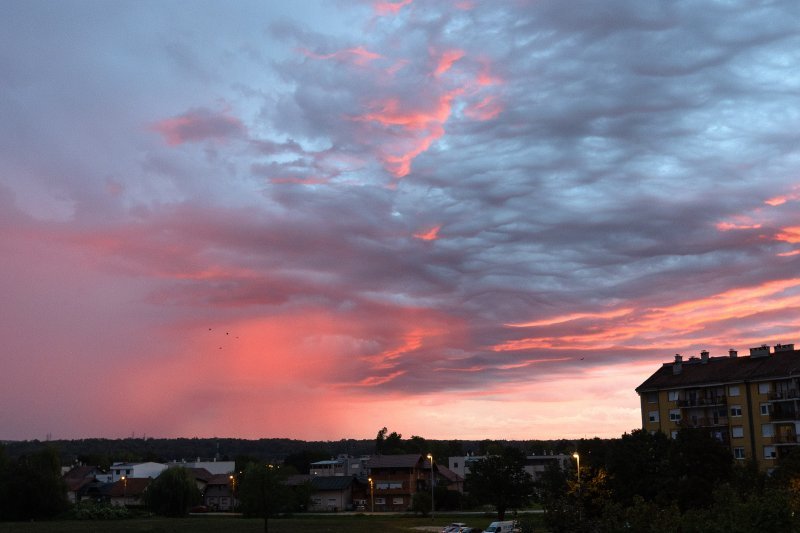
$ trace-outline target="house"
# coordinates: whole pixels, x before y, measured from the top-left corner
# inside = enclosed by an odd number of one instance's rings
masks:
[[[368,456],[354,457],[344,454],[340,454],[334,459],[314,462],[309,465],[309,474],[312,476],[355,476],[364,477],[366,472],[366,463],[369,458]]]
[[[207,482],[203,495],[203,502],[205,506],[214,511],[233,511],[237,503],[235,496],[235,484],[233,476],[229,474],[216,474],[211,476]]]
[[[530,474],[534,481],[540,479],[543,474],[547,469],[549,465],[556,465],[563,470],[570,462],[571,456],[564,454],[545,454],[539,455],[534,454],[526,456],[524,470]],[[449,469],[459,476],[464,480],[470,471],[470,465],[475,462],[487,458],[483,456],[467,455],[469,456],[457,456],[448,458]]]
[[[736,350],[731,349],[726,356],[712,356],[705,350],[685,361],[679,353],[672,361],[665,363],[635,390],[639,394],[643,429],[652,432],[660,431],[673,438],[681,428],[701,428],[729,448],[733,457],[740,461],[755,459],[761,469],[767,471],[773,468],[776,460],[800,445],[800,350],[795,350],[793,344],[776,344],[773,349],[767,345],[751,348],[749,356],[739,356]]]
[[[89,465],[75,465],[64,474],[64,480],[67,487],[67,496],[70,503],[74,504],[86,497],[90,486],[96,488],[99,482],[98,476],[102,478],[107,475],[98,467]]]
[[[213,476],[209,471],[204,468],[183,467],[195,481],[197,487],[201,494],[206,490],[207,485],[209,481]]]
[[[380,455],[371,457],[367,463],[369,471],[370,494],[367,506],[369,510],[403,512],[411,508],[413,497],[418,491],[431,491],[431,464],[420,454],[405,454],[403,455]]]
[[[235,471],[235,461],[221,461],[214,459],[203,459],[197,457],[196,461],[188,461],[184,460],[178,461],[172,461],[166,464],[168,467],[181,466],[187,468],[202,468],[215,475],[218,474],[224,474],[229,475]]]
[[[114,463],[111,467],[111,482],[115,482],[119,480],[123,477],[130,478],[156,478],[161,472],[167,468],[166,464],[151,462],[145,462],[143,463]]]
[[[144,506],[144,501],[143,497],[147,488],[152,481],[152,478],[130,478],[126,477],[111,484],[108,494],[109,500],[112,505],[123,506]]]
[[[354,509],[354,491],[364,494],[364,485],[360,483],[356,477],[350,476],[319,476],[310,478],[310,483],[313,490],[309,511],[318,512],[352,510]],[[355,489],[360,485],[360,490]]]

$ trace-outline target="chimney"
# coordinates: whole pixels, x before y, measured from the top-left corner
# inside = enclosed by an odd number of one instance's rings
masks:
[[[759,347],[750,348],[750,357],[764,357],[770,355],[770,347],[765,344]]]
[[[680,374],[682,370],[682,357],[680,354],[676,354],[672,369],[674,375]]]
[[[729,357],[732,358],[737,358],[738,354],[737,350],[736,350],[732,348],[730,349],[729,350]]]
[[[794,344],[776,344],[774,348],[774,353],[783,352],[794,351]]]
[[[707,363],[709,359],[709,352],[706,350],[702,350],[701,353],[701,360],[702,364],[707,364]]]

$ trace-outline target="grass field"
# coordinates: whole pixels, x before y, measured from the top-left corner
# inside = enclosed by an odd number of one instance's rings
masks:
[[[260,533],[264,531],[264,520],[219,516],[198,516],[186,518],[152,518],[109,521],[62,521],[19,523],[0,523],[0,533],[115,533],[210,533],[214,532],[233,533]],[[401,533],[441,531],[442,527],[451,522],[464,522],[473,527],[485,527],[492,521],[491,517],[471,515],[467,516],[455,515],[438,516],[434,519],[421,517],[389,515],[319,515],[269,519],[269,529],[270,533]],[[534,521],[539,532],[541,525],[541,515],[526,515],[524,519]]]

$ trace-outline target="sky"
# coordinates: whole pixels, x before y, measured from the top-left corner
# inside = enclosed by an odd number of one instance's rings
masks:
[[[501,439],[612,438],[642,426],[636,387],[677,353],[687,356],[800,341],[800,7],[795,0],[665,1],[457,0],[299,1],[0,0],[0,438],[26,439],[100,437],[285,437],[309,440],[374,438],[380,428],[430,439]]]

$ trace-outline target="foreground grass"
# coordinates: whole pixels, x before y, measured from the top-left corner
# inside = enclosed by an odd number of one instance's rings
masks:
[[[22,523],[0,523],[0,533],[136,533],[210,533],[214,532],[233,533],[262,533],[264,529],[264,520],[217,516],[200,516],[185,518],[162,518],[158,517],[110,521],[57,521]],[[483,528],[494,519],[490,517],[471,515],[454,515],[438,516],[434,519],[422,517],[390,515],[321,515],[317,516],[299,516],[288,518],[269,519],[269,531],[275,533],[403,533],[427,531],[440,531],[443,526],[451,522],[464,522],[471,526]],[[540,524],[541,516],[526,516],[525,520],[535,520]]]

